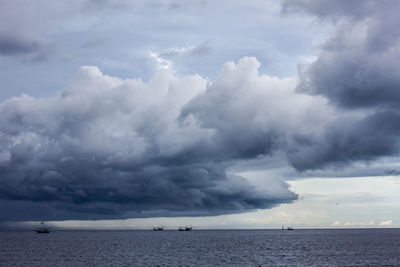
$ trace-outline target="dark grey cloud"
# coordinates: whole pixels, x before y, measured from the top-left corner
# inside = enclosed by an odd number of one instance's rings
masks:
[[[115,10],[126,8],[131,8],[140,7],[144,6],[148,8],[164,8],[172,10],[180,9],[186,7],[201,7],[205,5],[206,1],[202,0],[188,0],[184,1],[180,0],[169,0],[165,1],[155,0],[137,0],[133,1],[125,0],[79,0],[80,4],[84,11],[95,11],[107,9],[117,9]]]
[[[331,166],[342,168],[356,161],[371,161],[383,156],[394,156],[398,155],[399,149],[398,143],[400,135],[400,128],[397,122],[400,118],[399,112],[381,111],[361,119],[359,118],[342,118],[327,125],[324,134],[316,139],[304,137],[308,142],[297,142],[295,147],[289,151],[288,156],[291,162],[295,168],[302,171],[314,169],[319,169]]]
[[[284,13],[296,13],[300,12],[305,13],[310,13],[317,16],[322,20],[329,19],[333,19],[335,20],[342,17],[353,18],[363,18],[375,12],[379,8],[381,4],[374,0],[365,0],[361,1],[357,0],[340,0],[336,1],[322,0],[318,1],[312,0],[282,0],[282,9]],[[392,3],[396,1],[390,0],[385,0],[381,1],[377,1],[385,5]]]
[[[42,62],[48,59],[55,50],[56,46],[48,42],[43,41],[36,37],[22,34],[17,32],[16,33],[2,32],[0,28],[0,56],[12,57],[16,57],[22,59],[22,62]]]
[[[365,107],[398,106],[400,94],[398,89],[400,84],[398,67],[399,53],[398,46],[400,42],[400,31],[398,25],[400,20],[397,15],[400,5],[399,1],[284,1],[283,5],[285,10],[302,10],[323,18],[334,17],[339,20],[335,34],[326,41],[316,61],[300,71],[301,80],[298,90],[324,95],[336,104],[350,108]]]
[[[396,169],[386,169],[384,172],[385,175],[398,176],[400,176],[400,171]]]
[[[81,0],[80,3],[81,11],[86,12],[93,13],[91,12],[106,11],[112,11],[124,9],[134,7],[141,3],[143,1],[137,1],[115,0]]]
[[[242,212],[262,208],[269,208],[283,202],[289,202],[297,198],[295,194],[289,193],[284,197],[277,197],[264,195],[251,186],[244,178],[230,175],[226,175],[224,168],[204,164],[173,166],[149,166],[135,170],[120,166],[99,166],[95,163],[84,160],[81,160],[62,165],[52,165],[53,170],[46,171],[38,166],[33,170],[20,170],[26,177],[17,182],[18,186],[10,185],[10,181],[17,178],[10,176],[16,174],[15,170],[9,169],[9,175],[4,175],[0,195],[8,204],[8,209],[24,205],[31,206],[35,212],[16,214],[8,211],[4,212],[3,220],[27,220],[38,219],[49,220],[72,219],[101,219],[162,216],[188,216],[213,215]],[[46,213],[38,211],[46,206]]]
[[[38,51],[38,50],[40,46],[39,42],[32,40],[26,40],[12,36],[7,36],[3,35],[1,36],[0,37],[0,54],[3,55],[12,55],[27,54],[32,53]]]
[[[7,100],[0,105],[0,198],[4,204],[0,206],[3,220],[109,219],[118,218],[164,216],[202,216],[242,212],[271,207],[297,199],[297,195],[290,191],[285,183],[279,177],[270,185],[281,190],[272,192],[253,186],[244,178],[229,172],[229,168],[235,161],[270,154],[279,146],[279,132],[258,127],[256,121],[246,128],[246,121],[253,115],[259,114],[259,119],[267,123],[271,118],[263,117],[265,112],[255,105],[249,113],[240,115],[245,108],[240,106],[238,95],[246,94],[249,83],[259,83],[254,92],[258,92],[258,97],[273,96],[276,88],[286,89],[283,94],[290,96],[288,85],[294,82],[259,76],[256,71],[259,64],[253,59],[244,59],[236,66],[232,63],[227,64],[219,80],[212,87],[207,86],[207,81],[198,76],[177,78],[167,73],[160,73],[147,83],[137,80],[124,80],[104,75],[96,67],[83,67],[63,92],[61,98],[37,99],[24,95]],[[225,94],[229,103],[226,110],[216,102],[204,107],[205,102],[216,101]],[[232,76],[241,79],[243,84],[238,87],[226,87]],[[20,211],[24,205],[31,211],[18,214],[10,210]],[[236,96],[228,94],[231,90],[239,92]],[[241,109],[236,113],[230,114],[236,107]],[[214,99],[215,92],[221,95]],[[244,104],[252,102],[253,97]]]
[[[49,10],[47,1],[39,3],[29,3],[22,1],[1,1],[0,6],[0,56],[14,57],[22,60],[17,62],[28,63],[42,62],[49,59],[54,52],[57,45],[54,41],[49,39],[42,31],[47,27],[49,20],[53,15],[52,13],[58,13],[57,8]]]
[[[399,152],[399,129],[398,124],[399,118],[400,88],[399,56],[400,32],[398,27],[400,20],[397,14],[400,7],[400,1],[326,1],[300,0],[298,1],[283,1],[283,12],[301,12],[316,15],[319,19],[333,21],[336,27],[331,37],[326,40],[318,54],[317,59],[312,63],[299,66],[300,83],[297,88],[298,92],[325,97],[342,112],[347,115],[326,124],[323,134],[315,136],[305,136],[299,135],[295,141],[296,145],[288,153],[291,163],[299,170],[325,168],[329,166],[338,167],[343,167],[360,160],[371,161],[383,156],[397,156]]]

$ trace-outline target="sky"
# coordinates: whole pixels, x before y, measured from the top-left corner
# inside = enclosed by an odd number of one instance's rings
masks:
[[[190,224],[197,228],[280,228],[282,224],[301,228],[396,227],[400,226],[399,181],[400,115],[398,108],[400,97],[400,34],[398,13],[400,2],[393,0],[284,0],[280,1],[142,0],[84,0],[60,1],[0,0],[0,215],[0,228],[32,227],[39,221],[46,221],[54,228],[145,229],[162,224],[169,228]]]

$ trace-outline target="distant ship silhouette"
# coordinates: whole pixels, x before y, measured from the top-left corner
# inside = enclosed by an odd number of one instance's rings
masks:
[[[187,226],[183,227],[179,227],[178,230],[181,231],[192,231],[192,226]]]
[[[153,231],[163,231],[164,230],[164,226],[162,225],[160,226],[155,226],[153,227]]]
[[[36,230],[37,233],[50,233],[50,232],[49,228],[46,227],[44,223],[45,222],[41,222],[40,227],[39,226]]]
[[[285,229],[288,230],[294,230],[293,227],[289,226]],[[283,223],[282,225],[282,230],[285,230]]]

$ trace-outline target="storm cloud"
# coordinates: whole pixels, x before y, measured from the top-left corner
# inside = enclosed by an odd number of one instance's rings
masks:
[[[400,22],[397,12],[400,3],[396,1],[319,1],[299,0],[297,1],[283,1],[283,11],[287,13],[300,12],[314,15],[323,23],[332,23],[336,26],[333,35],[328,38],[322,46],[315,61],[309,64],[299,65],[299,74],[300,82],[297,87],[297,92],[323,96],[339,109],[350,114],[339,120],[326,125],[326,133],[318,138],[311,140],[301,149],[297,148],[295,153],[289,156],[297,169],[304,170],[310,168],[321,168],[331,165],[345,165],[358,160],[372,160],[382,156],[394,156],[398,155],[399,126],[400,74],[398,66],[399,56],[400,32],[398,26]]]
[[[285,1],[283,6],[285,11],[305,11],[324,19],[334,19],[337,25],[334,35],[329,38],[322,47],[317,60],[300,71],[301,82],[298,89],[306,92],[324,95],[336,104],[349,108],[376,107],[388,107],[393,106],[398,107],[399,99],[399,87],[400,83],[398,65],[399,56],[400,32],[398,25],[400,20],[397,14],[400,2],[388,0],[380,1],[337,1],[333,2],[327,1],[300,1]]]
[[[285,183],[278,178],[271,186],[281,189],[271,192],[256,188],[244,178],[229,172],[229,168],[236,161],[270,154],[285,144],[285,132],[296,126],[286,123],[286,129],[282,129],[280,120],[270,114],[280,102],[298,106],[303,110],[320,107],[313,97],[295,98],[294,79],[282,80],[258,74],[259,63],[253,58],[244,58],[236,66],[233,62],[225,63],[221,76],[212,84],[199,76],[190,76],[178,78],[167,72],[160,72],[147,83],[133,79],[124,80],[102,74],[97,67],[82,67],[77,75],[63,91],[59,98],[39,99],[24,95],[7,100],[0,105],[0,161],[1,181],[0,197],[5,204],[1,207],[6,215],[3,220],[30,220],[45,212],[40,219],[87,219],[161,216],[208,215],[243,212],[256,209],[267,208],[297,199],[297,195],[290,191]],[[286,112],[281,115],[295,123],[297,115],[293,112]],[[18,214],[9,210],[17,211],[27,205],[32,211]],[[225,105],[219,105],[221,98],[225,98]]]
[[[372,162],[383,157],[396,157],[399,151],[399,58],[398,1],[328,1],[297,0],[282,2],[283,13],[299,12],[314,15],[320,22],[334,25],[334,33],[322,44],[314,62],[299,65],[298,78],[279,78],[259,73],[261,63],[252,57],[244,57],[236,62],[226,62],[217,78],[210,80],[198,75],[175,75],[172,60],[205,60],[221,52],[215,42],[200,38],[188,44],[171,45],[142,52],[167,65],[147,80],[119,78],[103,74],[97,66],[83,66],[57,97],[38,98],[25,94],[5,100],[0,105],[0,206],[1,220],[111,219],[162,216],[204,216],[237,213],[269,208],[296,200],[298,196],[288,187],[283,176],[268,177],[265,187],[257,187],[249,180],[232,171],[239,167],[269,161],[265,169],[277,166],[299,172],[331,170],[348,167],[357,162]],[[36,21],[41,4],[19,9],[22,2],[2,3],[9,10],[20,10],[27,19],[21,21],[3,11],[3,25],[13,25],[12,32],[0,24],[0,32],[5,32],[0,39],[0,55],[31,57],[47,53],[51,40],[43,37]],[[48,17],[45,27],[51,27],[56,16],[64,14],[62,20],[68,20],[67,14],[91,14],[96,22],[98,14],[108,9],[125,10],[127,1],[77,1],[70,5],[65,2],[43,13]],[[81,36],[81,42],[86,50],[98,48],[103,39],[85,39]],[[172,12],[183,8],[179,2],[171,1]],[[387,166],[389,174],[394,174],[395,167]],[[80,36],[77,29],[70,39]],[[92,29],[88,21],[86,33]],[[158,7],[156,1],[148,7]],[[122,55],[131,51],[131,46]]]

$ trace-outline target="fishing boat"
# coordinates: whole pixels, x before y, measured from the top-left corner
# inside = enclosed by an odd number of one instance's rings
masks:
[[[45,222],[41,222],[40,227],[39,226],[36,230],[37,233],[50,233],[50,232],[49,228],[46,227],[44,223]]]
[[[153,231],[163,231],[164,230],[164,226],[162,225],[160,226],[155,226],[153,227]]]
[[[282,226],[282,230],[294,230],[293,227],[289,226],[285,229],[283,224]]]
[[[183,227],[179,227],[178,230],[181,231],[192,231],[192,226],[187,226]]]

